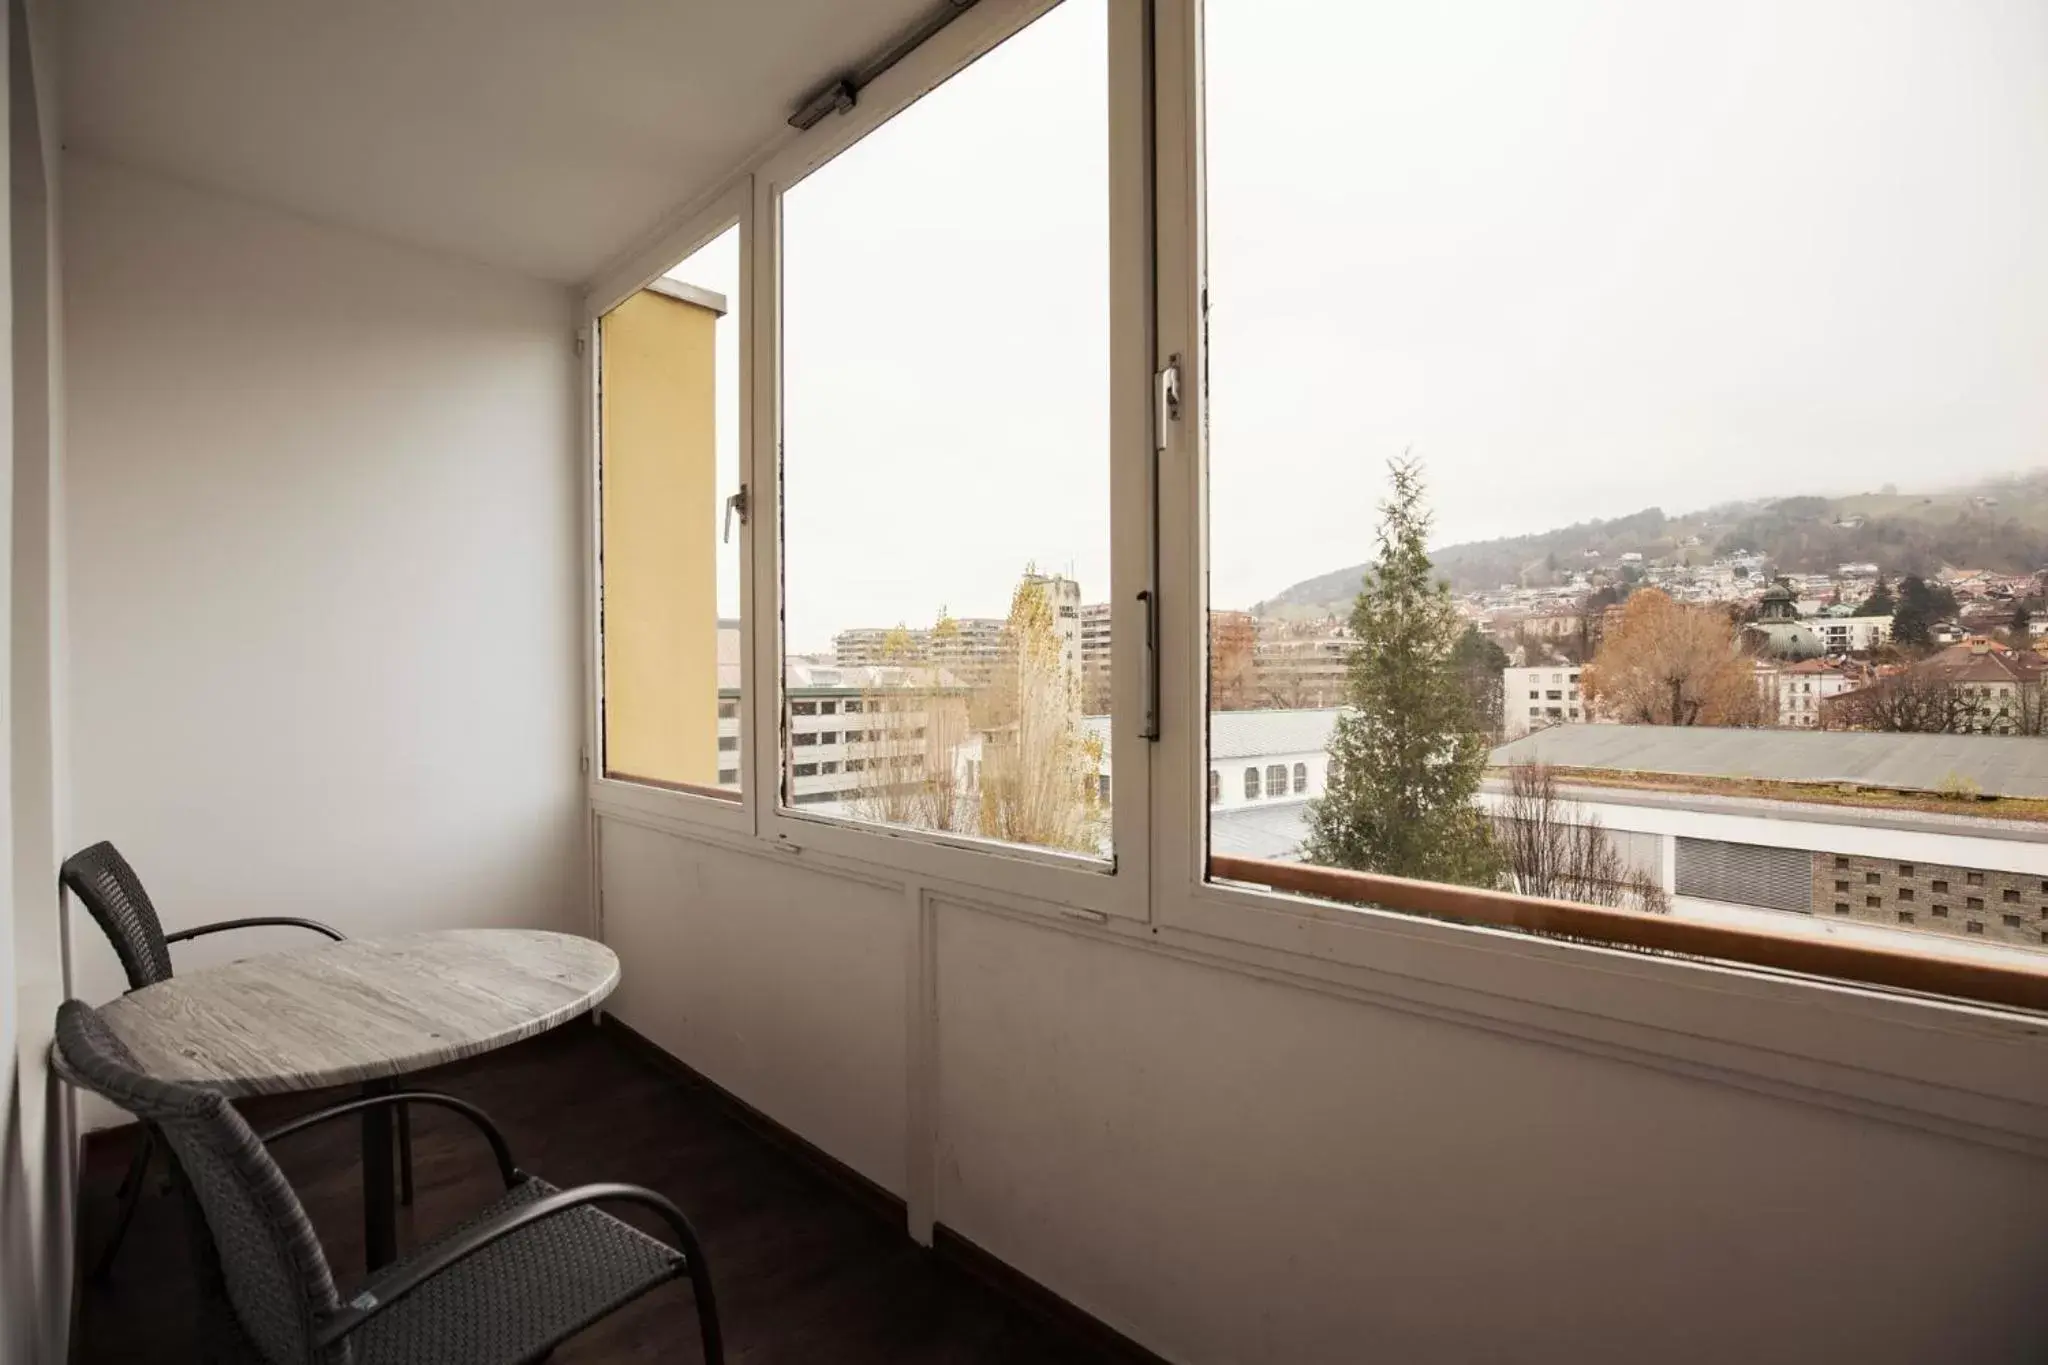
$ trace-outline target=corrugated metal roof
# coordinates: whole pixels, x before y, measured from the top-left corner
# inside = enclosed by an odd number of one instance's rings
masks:
[[[1320,752],[1327,748],[1340,708],[1223,711],[1210,714],[1211,759],[1225,759],[1279,754]]]
[[[1307,801],[1228,808],[1213,808],[1210,812],[1210,845],[1213,852],[1229,856],[1262,858],[1280,861],[1298,861],[1299,847],[1307,832]]]
[[[1995,736],[1592,724],[1566,725],[1540,730],[1495,749],[1490,760],[1496,765],[1538,761],[1558,766],[1809,783],[1852,783],[1885,788],[1933,791],[1960,778],[1972,782],[1983,795],[2048,798],[2048,738]]]

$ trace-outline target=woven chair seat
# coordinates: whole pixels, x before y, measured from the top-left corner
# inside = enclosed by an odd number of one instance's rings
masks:
[[[347,1338],[355,1365],[513,1365],[539,1359],[554,1345],[654,1287],[679,1277],[677,1251],[599,1208],[582,1205],[510,1234],[431,1278]],[[530,1177],[448,1236],[556,1192],[550,1183]]]

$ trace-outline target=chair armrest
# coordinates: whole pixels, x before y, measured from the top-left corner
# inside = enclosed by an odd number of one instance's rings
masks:
[[[289,1122],[259,1135],[259,1140],[267,1145],[331,1120],[378,1106],[405,1104],[421,1104],[453,1110],[469,1119],[488,1141],[506,1188],[514,1188],[524,1177],[514,1164],[505,1138],[485,1112],[469,1102],[441,1092],[413,1090],[362,1096],[327,1107]]]
[[[600,1202],[636,1203],[660,1214],[680,1243],[679,1262],[685,1264],[698,1291],[700,1324],[706,1337],[707,1359],[716,1360],[719,1334],[700,1248],[693,1229],[676,1205],[652,1190],[627,1184],[603,1183],[559,1191],[491,1219],[372,1280],[363,1291],[318,1326],[315,1345],[325,1350],[437,1275],[509,1235],[538,1222],[582,1206]]]
[[[165,944],[176,943],[219,932],[259,927],[294,927],[307,929],[325,936],[334,941],[345,941],[346,936],[333,928],[313,920],[296,917],[264,916],[227,920],[198,926],[165,935]]]

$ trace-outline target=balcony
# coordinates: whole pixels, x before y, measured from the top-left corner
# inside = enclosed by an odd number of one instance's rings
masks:
[[[701,1222],[736,1361],[2024,1363],[2048,1350],[2037,1266],[2048,1222],[2048,783],[2033,605],[2048,601],[2048,472],[2041,471],[2041,28],[2033,11],[1783,13],[1626,6],[1559,16],[1217,0],[796,0],[607,6],[176,6],[11,0],[6,907],[0,926],[0,1362],[190,1358],[182,1230],[153,1184],[109,1282],[88,1284],[134,1125],[49,1064],[58,1005],[128,998],[125,968],[55,873],[71,851],[110,838],[135,861],[171,931],[225,918],[303,916],[360,939],[542,929],[617,957],[600,1023],[569,1023],[424,1076],[496,1114],[538,1176],[646,1183]],[[344,1134],[282,1152],[284,1171],[347,1279],[371,1240],[352,1215],[372,1172]],[[491,1168],[429,1116],[401,1244],[430,1238],[479,1202]],[[562,1346],[562,1362],[698,1358],[685,1294],[666,1290]],[[175,945],[177,980],[239,980],[232,963],[301,945],[269,928]],[[274,1016],[332,1041],[350,1032],[299,994]],[[259,1122],[333,1096],[248,1098]]]

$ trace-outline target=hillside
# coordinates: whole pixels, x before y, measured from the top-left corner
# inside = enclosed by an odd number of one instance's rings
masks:
[[[1431,550],[1435,567],[1458,592],[1562,581],[1571,571],[1589,563],[1614,564],[1623,553],[1641,553],[1647,561],[1702,563],[1739,551],[1761,551],[1780,572],[1824,573],[1845,562],[1876,562],[1891,574],[1932,572],[1947,564],[2010,573],[2048,567],[2048,469],[1933,493],[1877,492],[1833,498],[1802,496],[1729,503],[1674,517],[1654,507],[1619,518],[1589,521],[1535,534],[1463,543]],[[1253,609],[1261,615],[1289,616],[1343,612],[1357,591],[1365,565],[1361,563],[1303,580]]]

